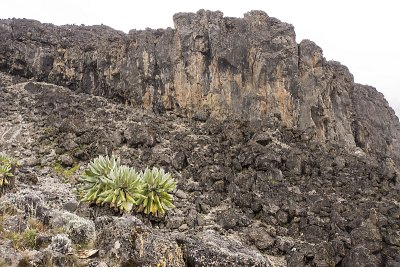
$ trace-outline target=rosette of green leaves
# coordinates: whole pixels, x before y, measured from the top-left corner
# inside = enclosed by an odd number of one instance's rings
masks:
[[[14,158],[10,157],[3,153],[0,153],[0,187],[2,187],[8,185],[10,181],[9,180],[10,178],[14,176],[13,173],[17,165],[17,161]]]
[[[142,191],[142,182],[137,172],[132,168],[124,165],[118,167],[111,170],[108,177],[112,182],[110,184],[110,188],[98,195],[97,203],[110,203],[110,206],[117,209],[121,212],[130,212],[132,209],[143,196],[141,193]]]
[[[89,201],[87,202],[97,201],[98,195],[111,188],[112,181],[109,177],[110,172],[115,169],[121,167],[120,159],[113,156],[109,157],[110,156],[99,156],[93,160],[89,163],[87,168],[84,172],[79,181],[80,181],[82,185],[80,189],[82,197],[80,201]]]
[[[156,216],[164,214],[166,210],[176,207],[172,204],[173,196],[169,193],[176,188],[176,181],[172,178],[170,173],[166,173],[162,168],[160,169],[154,167],[150,170],[148,167],[144,172],[141,172],[141,177],[143,184],[143,189],[142,193],[144,197],[140,198],[137,204],[139,205],[138,211],[144,211],[145,214],[152,214]]]
[[[11,172],[11,166],[9,165],[4,164],[0,165],[0,187],[1,187],[5,186],[9,184],[9,180],[7,180],[11,177],[13,177],[13,174]]]
[[[18,163],[16,159],[12,157],[9,156],[3,152],[1,153],[0,154],[0,164],[7,164],[12,166],[16,166]]]

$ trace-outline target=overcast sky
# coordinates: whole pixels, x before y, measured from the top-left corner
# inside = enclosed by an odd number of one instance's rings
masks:
[[[134,1],[130,0],[62,0],[8,0],[1,3],[0,12],[0,18],[30,18],[59,25],[66,24],[81,24],[90,25],[103,23],[116,29],[127,32],[131,29],[158,28],[173,27],[172,17],[174,13],[181,12],[196,11],[200,9],[220,10],[227,16],[242,17],[245,12],[252,10],[264,10],[268,15],[294,25],[298,43],[303,39],[309,39],[315,42],[323,49],[325,57],[329,60],[337,60],[348,67],[358,83],[372,85],[385,95],[391,106],[395,109],[398,116],[400,115],[400,87],[395,77],[400,76],[400,37],[399,30],[400,24],[399,5],[398,1],[392,0],[373,1],[369,0],[358,1],[344,0],[327,1],[319,0],[277,0],[273,1],[265,0],[249,0],[245,1],[231,0],[203,0],[199,1],[155,0]]]

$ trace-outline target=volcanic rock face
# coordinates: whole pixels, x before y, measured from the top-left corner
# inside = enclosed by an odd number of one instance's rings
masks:
[[[201,10],[197,13],[179,13],[174,16],[175,29],[135,31],[125,34],[104,26],[55,26],[30,20],[0,20],[0,149],[21,159],[22,165],[16,176],[16,189],[0,197],[0,215],[11,208],[17,211],[6,222],[34,215],[50,228],[59,209],[75,213],[91,232],[85,233],[99,250],[98,257],[110,265],[167,266],[361,266],[398,266],[400,262],[400,208],[399,203],[400,123],[382,95],[372,87],[356,84],[346,66],[324,60],[321,48],[306,39],[297,45],[293,27],[259,11],[248,12],[243,18],[225,18],[222,13]],[[173,173],[178,181],[174,210],[161,222],[151,222],[137,214],[120,217],[108,209],[77,205],[73,191],[77,184],[54,169],[56,162],[68,167],[85,164],[92,158],[105,153],[115,153],[133,167],[161,166]],[[21,258],[44,262],[57,258],[57,265],[71,266],[71,258],[37,247],[39,254],[19,255],[5,260],[13,264]],[[0,256],[8,248],[9,243],[0,243]]]
[[[83,27],[73,26],[57,27],[29,20],[1,20],[0,25],[0,70],[11,74],[64,86],[77,91],[104,96],[157,112],[172,110],[193,117],[210,117],[222,119],[233,116],[248,120],[256,120],[276,116],[287,126],[310,130],[317,140],[335,143],[353,150],[358,146],[370,154],[393,158],[398,164],[400,159],[397,152],[400,147],[400,127],[394,113],[385,100],[371,88],[354,84],[353,77],[346,67],[336,62],[327,62],[322,55],[322,50],[308,39],[297,45],[293,26],[270,17],[265,12],[253,11],[245,14],[243,19],[233,18],[224,18],[221,12],[200,11],[196,13],[179,13],[174,16],[175,29],[132,31],[127,35],[104,26]]]

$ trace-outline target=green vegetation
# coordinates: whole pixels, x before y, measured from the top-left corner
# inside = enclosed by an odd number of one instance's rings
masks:
[[[139,176],[133,168],[124,165],[114,169],[110,171],[109,178],[113,181],[110,184],[110,189],[103,192],[98,196],[96,203],[110,203],[110,207],[118,208],[122,212],[129,212],[132,210],[133,206],[137,204],[138,199],[142,198],[141,192],[142,186]]]
[[[120,161],[120,159],[113,156],[109,157],[109,156],[102,157],[104,156],[99,156],[89,163],[88,167],[85,171],[83,178],[89,180],[87,181],[92,181],[93,179],[91,178],[96,178],[107,177],[111,171],[112,170],[117,168],[121,166]]]
[[[78,164],[77,164],[69,168],[65,168],[59,163],[57,162],[52,165],[52,168],[54,172],[62,177],[63,177],[63,182],[68,183],[74,182],[77,180],[75,180],[73,175],[80,169],[80,165]]]
[[[75,165],[68,169],[64,168],[60,163],[56,163],[53,165],[53,169],[56,173],[68,178],[69,177],[70,177],[79,170],[80,166],[79,164]]]
[[[14,158],[10,157],[3,153],[0,153],[0,188],[1,188],[10,184],[10,180],[14,175],[15,168],[16,168],[18,163],[17,162]]]
[[[174,208],[174,206],[172,203],[172,195],[168,192],[170,192],[176,188],[176,184],[169,173],[165,173],[163,169],[154,168],[151,170],[147,168],[141,175],[143,182],[143,189],[142,193],[145,197],[139,199],[139,211],[143,210],[145,214],[151,213],[154,215],[160,214],[164,214],[167,209]]]
[[[0,237],[3,238],[11,240],[13,247],[18,250],[22,250],[35,248],[36,244],[36,237],[38,232],[40,232],[44,231],[44,228],[42,224],[35,219],[30,219],[28,222],[28,227],[22,232],[13,232],[15,231],[8,232],[3,229],[0,232]]]
[[[5,186],[9,184],[9,178],[13,176],[13,174],[11,172],[11,167],[7,165],[0,165],[0,186]]]
[[[111,207],[122,212],[130,212],[135,206],[138,212],[143,212],[146,214],[152,214],[156,216],[164,214],[169,209],[175,206],[172,204],[173,198],[170,192],[176,188],[176,183],[169,173],[167,173],[162,169],[155,168],[146,170],[138,174],[132,167],[120,164],[120,159],[113,156],[109,157],[100,156],[88,163],[88,167],[80,178],[81,186],[80,190],[81,194],[81,201],[94,202],[100,205],[109,203]]]
[[[120,160],[112,156],[111,158],[107,156],[106,157],[100,156],[96,158],[88,164],[88,168],[84,172],[84,173],[80,179],[80,181],[82,184],[81,191],[82,197],[81,201],[93,202],[98,200],[98,196],[111,188],[112,181],[109,177],[111,170],[121,167]]]
[[[35,229],[31,229],[27,228],[22,234],[22,238],[24,247],[33,248],[35,247],[36,241],[35,242],[37,233]]]

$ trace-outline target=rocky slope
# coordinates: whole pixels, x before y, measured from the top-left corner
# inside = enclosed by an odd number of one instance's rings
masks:
[[[125,34],[104,26],[54,26],[30,20],[0,20],[0,149],[20,159],[15,188],[5,190],[0,200],[3,227],[0,256],[5,264],[25,264],[70,266],[74,264],[138,266],[266,266],[398,266],[400,262],[400,205],[399,188],[400,123],[382,95],[373,88],[357,84],[346,67],[324,59],[320,48],[308,39],[296,44],[293,27],[258,11],[249,12],[241,19],[223,17],[221,12],[198,11],[174,15],[175,29],[136,31]],[[177,207],[161,221],[152,221],[138,214],[120,217],[110,210],[76,203],[76,182],[79,172],[67,172],[79,164],[81,171],[90,158],[106,153],[118,154],[128,164],[136,167],[161,166],[173,173],[178,181],[175,203]],[[25,232],[33,218],[44,226],[32,247],[23,252],[6,238],[12,233]],[[51,237],[65,233],[74,245],[70,254],[51,245]],[[91,259],[78,259],[76,255],[81,245],[100,250]]]
[[[11,74],[68,87],[73,90],[103,96],[157,112],[169,110],[196,117],[226,118],[235,115],[248,121],[276,115],[286,126],[312,130],[317,140],[337,143],[350,149],[361,148],[378,154],[380,158],[387,156],[400,160],[397,152],[400,148],[400,127],[394,114],[383,97],[371,88],[354,84],[353,77],[346,67],[336,62],[327,62],[323,57],[321,48],[306,39],[297,45],[293,26],[269,17],[265,12],[255,11],[245,14],[243,19],[233,18],[224,18],[221,12],[200,11],[196,13],[179,13],[174,16],[175,29],[132,31],[127,35],[104,26],[83,27],[75,26],[58,27],[29,20],[0,20],[0,70]],[[371,110],[370,105],[379,110]]]

